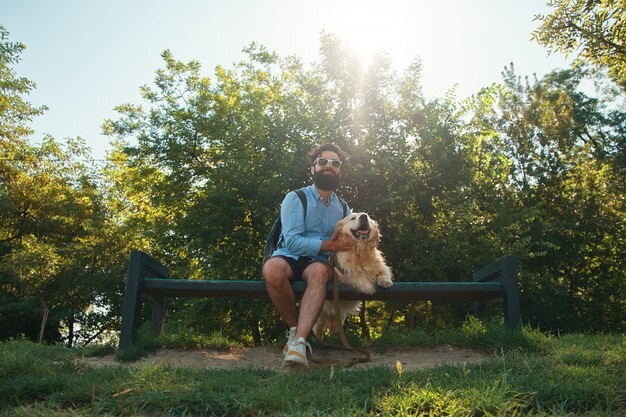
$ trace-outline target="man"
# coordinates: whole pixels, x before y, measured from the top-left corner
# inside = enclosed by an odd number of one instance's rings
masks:
[[[349,251],[352,247],[353,241],[332,240],[336,223],[343,218],[343,204],[334,191],[338,188],[341,177],[341,168],[347,156],[337,145],[325,144],[313,150],[308,154],[311,159],[311,172],[314,184],[303,189],[307,202],[306,216],[303,205],[295,192],[288,193],[281,204],[282,244],[263,265],[263,275],[269,295],[282,318],[290,328],[287,342],[283,350],[284,364],[288,366],[308,366],[306,349],[312,350],[306,341],[316,321],[325,300],[327,283],[333,279],[333,271],[329,261],[330,252]],[[307,285],[301,301],[299,315],[296,305],[296,298],[289,282],[300,279],[304,280]]]

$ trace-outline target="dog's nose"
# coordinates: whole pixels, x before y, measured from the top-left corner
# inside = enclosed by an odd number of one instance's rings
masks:
[[[368,215],[364,213],[365,214],[361,214],[359,217],[360,220],[364,220],[368,219]]]

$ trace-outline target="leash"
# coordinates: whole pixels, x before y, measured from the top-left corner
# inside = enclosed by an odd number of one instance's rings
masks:
[[[313,361],[320,364],[341,366],[345,367],[349,367],[359,363],[363,363],[371,361],[371,354],[368,349],[360,348],[356,348],[351,346],[348,341],[343,330],[343,324],[341,320],[341,312],[339,294],[339,276],[335,276],[333,279],[333,302],[335,314],[336,325],[338,329],[339,336],[343,346],[331,346],[337,348],[351,351],[359,355],[345,360],[325,358],[312,358]],[[333,252],[331,256],[331,262],[333,265],[333,269],[336,268],[338,273],[342,275],[346,273],[337,265],[336,256]]]
[[[351,346],[348,341],[343,330],[343,324],[341,320],[341,315],[339,295],[339,277],[335,277],[333,285],[333,301],[335,312],[335,316],[336,324],[339,330],[339,336],[344,348],[352,351],[360,355],[351,359],[351,364],[348,366],[358,363],[370,362],[371,358],[369,350],[362,348],[356,348]],[[341,270],[340,273],[344,273]]]

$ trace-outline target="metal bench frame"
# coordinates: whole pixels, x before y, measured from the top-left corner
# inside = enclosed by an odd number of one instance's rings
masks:
[[[263,280],[195,280],[170,278],[170,270],[144,252],[132,250],[131,254],[125,293],[119,347],[123,348],[133,343],[138,324],[143,297],[152,301],[152,313],[151,326],[153,333],[158,334],[163,330],[167,298],[178,297],[212,298],[223,297],[269,299]],[[357,292],[345,285],[340,284],[340,299],[345,300],[401,300],[460,301],[475,302],[475,313],[481,315],[490,303],[503,301],[505,326],[510,330],[519,332],[521,319],[516,258],[512,256],[506,256],[474,273],[471,282],[410,282],[396,281],[392,287],[387,289],[379,288],[374,294],[368,295]],[[296,282],[292,284],[296,297],[301,298],[305,288],[305,282]],[[327,299],[332,299],[332,283],[328,284]]]

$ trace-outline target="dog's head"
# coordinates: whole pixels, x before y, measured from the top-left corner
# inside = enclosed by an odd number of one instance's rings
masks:
[[[378,223],[369,217],[367,213],[352,213],[337,223],[334,237],[345,238],[352,238],[358,243],[376,244],[379,242],[380,238]]]

